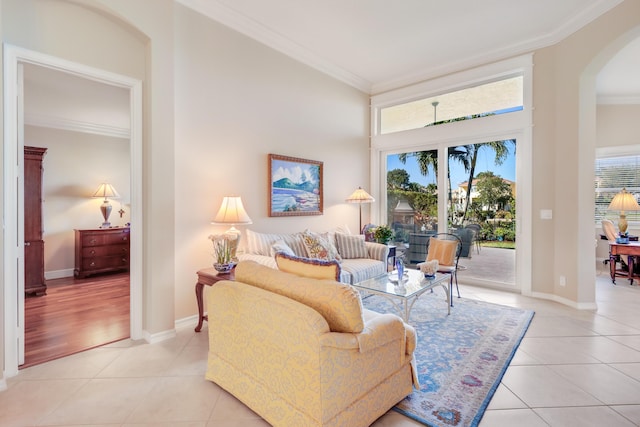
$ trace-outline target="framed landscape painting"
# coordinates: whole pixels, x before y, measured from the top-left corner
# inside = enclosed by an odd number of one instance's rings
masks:
[[[319,215],[323,214],[323,162],[297,158],[273,154],[269,154],[269,216],[286,216]]]

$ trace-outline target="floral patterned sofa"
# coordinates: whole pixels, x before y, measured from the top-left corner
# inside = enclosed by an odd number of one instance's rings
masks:
[[[228,391],[274,426],[368,426],[411,392],[416,381],[413,355],[416,345],[415,330],[393,314],[380,314],[363,309],[359,294],[352,286],[329,279],[323,280],[304,277],[266,267],[251,261],[242,261],[236,266],[235,281],[221,281],[209,289],[206,297],[208,316],[209,348],[206,378]],[[328,277],[337,273],[336,268]],[[314,269],[311,264],[304,267]]]
[[[308,230],[301,232],[286,234],[273,234],[261,233],[250,230],[246,231],[246,243],[244,253],[238,255],[239,260],[250,260],[274,269],[278,268],[274,258],[276,252],[281,252],[298,257],[325,260],[336,260],[340,263],[341,269],[340,282],[354,284],[386,273],[389,248],[385,245],[373,242],[366,242],[363,235],[354,235],[344,228],[338,228],[334,231],[318,233]]]

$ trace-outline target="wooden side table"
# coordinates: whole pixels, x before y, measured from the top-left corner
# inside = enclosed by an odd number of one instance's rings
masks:
[[[197,272],[198,279],[195,288],[196,298],[198,306],[198,314],[199,312],[198,324],[195,329],[195,332],[200,332],[203,324],[203,320],[208,320],[208,316],[204,316],[203,290],[205,285],[210,286],[215,285],[218,281],[227,280],[235,280],[235,270],[232,270],[228,273],[220,273],[212,267],[208,268],[202,269]]]

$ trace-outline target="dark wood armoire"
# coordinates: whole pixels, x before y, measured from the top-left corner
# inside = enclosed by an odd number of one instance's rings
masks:
[[[44,253],[42,204],[43,200],[43,188],[42,184],[43,176],[43,158],[47,150],[46,148],[24,146],[24,237],[25,295],[46,295],[46,287],[44,275]]]

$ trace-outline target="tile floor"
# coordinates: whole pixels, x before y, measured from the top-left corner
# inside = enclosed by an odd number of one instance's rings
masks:
[[[536,315],[481,422],[480,427],[595,426],[640,426],[640,286],[631,286],[619,278],[617,287],[611,284],[606,272],[601,271],[597,279],[598,311],[578,311],[559,304],[498,291],[461,285],[462,296],[536,310]],[[152,345],[124,341],[20,371],[19,375],[8,380],[8,389],[0,393],[0,426],[68,426],[72,425],[113,426],[269,426],[258,416],[216,385],[203,379],[206,363],[207,340],[206,326],[202,333],[194,333],[192,328],[180,330],[176,338]],[[419,424],[391,410],[375,423],[376,427],[415,426]]]

